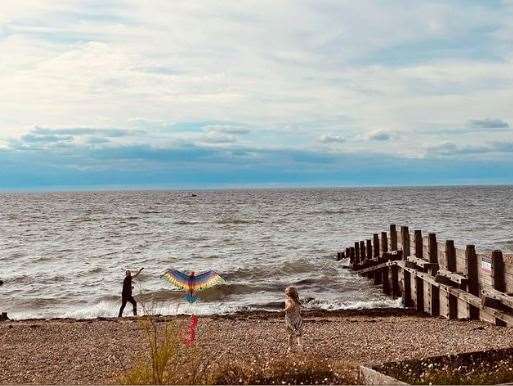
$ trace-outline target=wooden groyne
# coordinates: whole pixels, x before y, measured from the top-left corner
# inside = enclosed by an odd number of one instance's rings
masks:
[[[513,326],[513,255],[507,255],[498,250],[490,252],[477,252],[474,245],[468,245],[463,249],[457,248],[453,240],[438,241],[435,232],[424,235],[421,230],[416,230],[412,233],[407,226],[401,226],[399,230],[393,223],[387,232],[374,233],[371,238],[359,241],[337,253],[337,259],[348,259],[352,270],[373,280],[376,285],[381,285],[384,293],[394,298],[401,297],[404,305],[434,316],[441,316],[451,319],[463,319],[484,320],[500,326]]]

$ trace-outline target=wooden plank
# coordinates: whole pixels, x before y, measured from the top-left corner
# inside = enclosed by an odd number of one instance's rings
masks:
[[[427,270],[437,266],[437,264],[434,264],[417,257],[413,256],[408,256],[406,261],[413,263],[414,265],[420,267],[418,268],[422,270],[427,273]]]
[[[356,270],[355,272],[358,274],[363,274],[380,270],[387,266],[391,266],[389,265],[393,262],[386,262],[378,264],[372,266]]]
[[[489,289],[481,291],[484,298],[487,298],[495,300],[513,309],[513,296],[508,295],[502,292],[500,292],[494,289]]]
[[[453,283],[453,285],[460,287],[466,285],[467,281],[468,283],[468,278],[464,275],[459,273],[451,272],[447,270],[443,269],[439,269],[436,276],[435,277],[437,282],[442,283],[449,285],[449,282]]]

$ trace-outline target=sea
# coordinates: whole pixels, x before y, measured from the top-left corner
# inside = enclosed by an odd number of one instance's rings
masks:
[[[478,250],[501,249],[506,252],[513,252],[513,187],[506,186],[458,187],[203,190],[191,191],[149,191],[0,193],[0,278],[4,283],[0,288],[0,309],[14,319],[39,318],[88,318],[116,316],[120,305],[122,284],[126,270],[144,269],[134,283],[134,293],[141,313],[166,314],[188,313],[205,314],[227,314],[240,311],[277,310],[282,306],[284,288],[295,285],[305,308],[331,310],[400,306],[400,301],[387,298],[370,282],[345,269],[343,261],[335,261],[336,253],[358,240],[369,238],[374,233],[387,230],[391,223],[437,233],[440,240],[453,238],[457,245],[474,244]],[[213,269],[224,278],[225,284],[202,291],[197,302],[188,305],[182,294],[161,277],[167,269],[200,272]],[[124,314],[130,316],[132,309],[129,303]]]

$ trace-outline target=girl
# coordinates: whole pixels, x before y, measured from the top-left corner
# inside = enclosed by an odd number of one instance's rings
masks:
[[[287,330],[289,334],[289,343],[288,352],[292,349],[294,338],[297,338],[297,345],[302,351],[301,335],[302,337],[302,319],[300,313],[301,305],[296,287],[287,287],[285,290],[285,322]]]

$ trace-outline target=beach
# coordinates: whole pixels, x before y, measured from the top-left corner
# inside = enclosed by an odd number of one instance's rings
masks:
[[[147,352],[147,342],[140,318],[122,318],[80,320],[66,319],[10,321],[0,323],[0,384],[51,384],[62,383],[85,384],[106,384],[119,382],[120,376],[134,366],[136,361]],[[304,355],[310,355],[328,363],[346,365],[356,370],[358,365],[375,365],[391,361],[425,358],[433,356],[513,347],[513,335],[510,328],[502,328],[480,321],[455,321],[418,315],[406,310],[389,310],[341,311],[332,312],[320,311],[305,314]],[[280,313],[254,312],[223,316],[200,316],[197,345],[205,355],[205,360],[219,360],[228,361],[232,358],[250,361],[256,358],[276,358],[300,355],[293,353],[287,354],[287,344],[284,324]],[[188,321],[185,316],[157,317],[158,325],[175,320]]]

